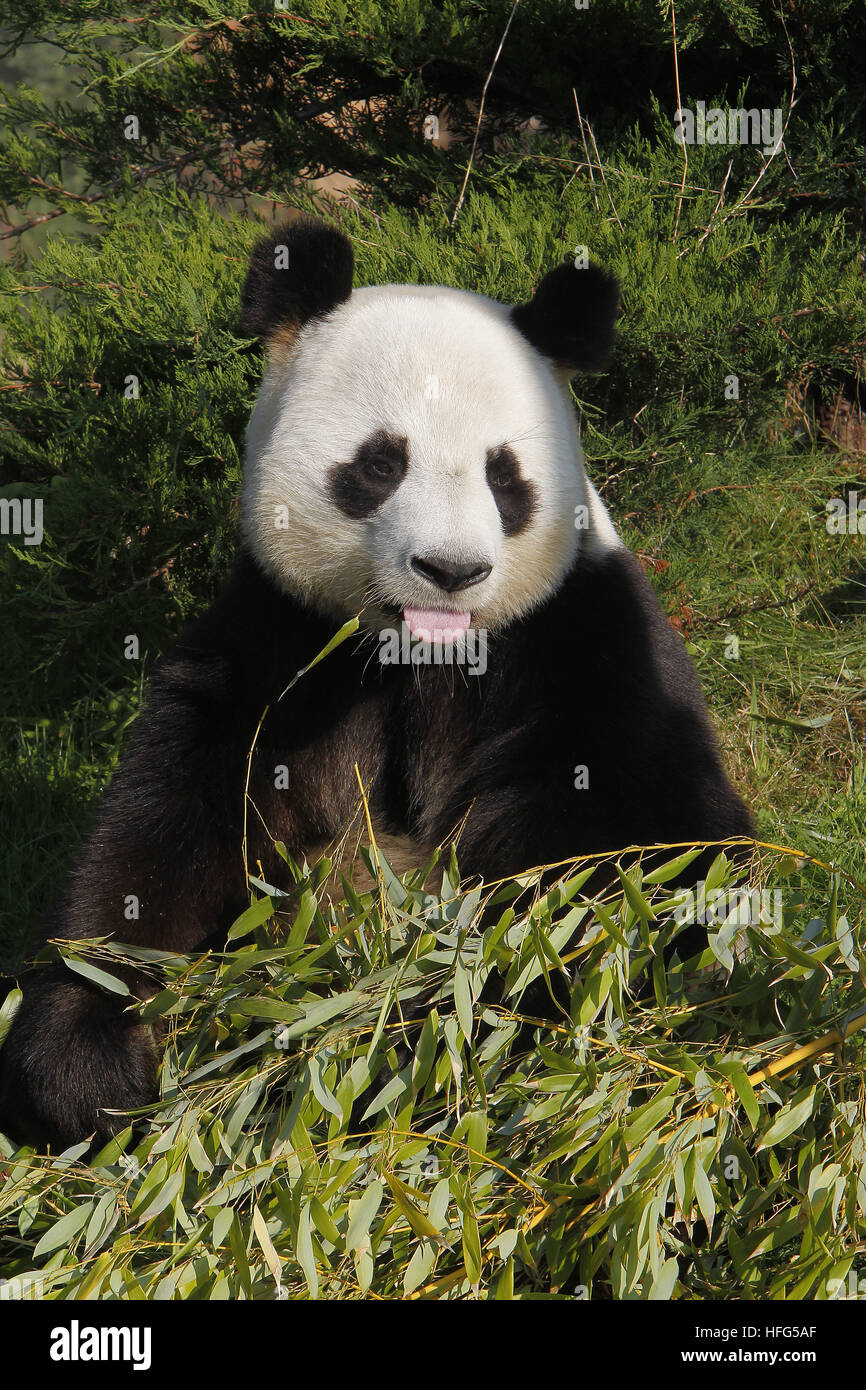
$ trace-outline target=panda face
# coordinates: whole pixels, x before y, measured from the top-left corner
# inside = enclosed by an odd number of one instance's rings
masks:
[[[566,376],[517,329],[510,308],[458,290],[391,285],[357,290],[327,313],[270,340],[271,360],[249,427],[243,513],[245,540],[278,585],[335,619],[361,612],[363,625],[376,631],[403,618],[419,636],[435,624],[459,631],[468,626],[496,631],[531,610],[557,589],[576,559],[579,546],[602,549],[618,542],[603,507],[587,480]]]

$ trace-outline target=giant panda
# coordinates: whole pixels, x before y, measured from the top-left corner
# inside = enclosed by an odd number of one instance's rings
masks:
[[[353,252],[345,234],[316,219],[298,216],[256,247],[242,293],[242,330],[266,344],[268,365],[249,424],[239,550],[227,586],[155,669],[147,702],[78,861],[42,927],[43,938],[105,936],[134,945],[188,953],[213,941],[249,903],[245,861],[279,884],[278,839],[299,861],[338,836],[358,808],[358,765],[377,827],[422,849],[445,842],[460,825],[460,870],[490,881],[582,854],[633,845],[748,836],[750,815],[725,774],[694,668],[635,557],[626,549],[585,470],[569,380],[605,364],[618,311],[618,283],[599,268],[560,264],[517,308],[450,287],[387,284],[353,289]],[[146,1105],[155,1096],[158,1045],[132,1009],[59,966],[33,972],[0,1057],[0,1128],[55,1147],[114,1132],[124,1121],[105,1112]],[[295,681],[348,618],[361,613],[358,633]],[[430,660],[439,651],[468,655],[473,632],[485,636],[485,663]],[[382,660],[384,634],[400,631],[408,659]],[[124,914],[131,894],[139,903],[136,921]],[[248,759],[250,817],[244,817]]]

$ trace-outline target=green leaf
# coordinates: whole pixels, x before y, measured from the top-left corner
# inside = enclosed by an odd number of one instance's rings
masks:
[[[18,987],[10,989],[0,1007],[0,1047],[8,1032],[15,1014],[23,998],[23,993]]]
[[[38,1242],[33,1251],[34,1260],[65,1247],[72,1248],[76,1238],[91,1219],[97,1204],[93,1201],[87,1201],[72,1209],[51,1226]]]
[[[170,1175],[155,1194],[152,1200],[137,1218],[137,1225],[143,1225],[164,1210],[178,1195],[183,1189],[185,1177],[184,1171],[180,1170]]]
[[[416,1091],[421,1090],[425,1084],[436,1056],[438,1025],[438,1012],[432,1008],[425,1018],[416,1048],[412,1069],[412,1085]]]
[[[289,1040],[300,1036],[339,1015],[348,1011],[357,1000],[359,991],[351,990],[326,999],[299,1005],[303,1010],[302,1017],[296,1021],[287,1025],[284,1031],[285,1038]]]
[[[594,903],[592,907],[593,914],[602,927],[605,933],[619,945],[629,950],[629,943],[611,914],[602,903]]]
[[[416,1235],[436,1241],[439,1239],[439,1232],[429,1219],[420,1210],[413,1200],[413,1194],[410,1188],[394,1175],[386,1171],[384,1175],[387,1183],[392,1192],[396,1203]]]
[[[297,672],[279,696],[280,701],[300,679],[321,662],[349,637],[359,630],[360,622],[359,616],[355,616],[344,623],[334,635],[311,661]]]
[[[247,935],[266,920],[273,916],[274,910],[274,904],[270,896],[255,900],[236,920],[229,930],[227,937],[227,941],[235,941]]]
[[[310,1214],[316,1228],[325,1239],[340,1250],[343,1244],[341,1235],[330,1214],[318,1198],[313,1196],[310,1203]]]
[[[729,1078],[744,1109],[753,1131],[757,1128],[760,1118],[760,1108],[757,1096],[746,1071],[740,1062],[734,1059],[725,1059],[717,1064],[719,1070]]]
[[[471,1211],[467,1211],[464,1215],[462,1237],[462,1250],[467,1276],[471,1284],[476,1285],[480,1282],[482,1269],[480,1238],[477,1220]]]
[[[345,1242],[347,1252],[355,1251],[363,1244],[367,1244],[370,1227],[380,1207],[384,1192],[384,1187],[380,1180],[372,1180],[359,1200],[349,1203],[350,1217]]]
[[[694,1178],[695,1194],[699,1208],[706,1224],[709,1235],[711,1236],[716,1207],[715,1200],[708,1177],[698,1158],[695,1163]]]
[[[580,1025],[586,1025],[593,1021],[604,1005],[609,995],[614,976],[613,971],[608,968],[598,973],[593,973],[590,977],[584,990],[579,998],[575,1000],[577,1011],[576,1022]],[[574,1005],[571,1013],[574,1018]]]
[[[361,1119],[365,1120],[383,1109],[406,1090],[406,1084],[403,1075],[399,1074],[392,1077],[381,1091],[377,1094],[364,1111]]]
[[[212,1243],[215,1248],[221,1247],[229,1234],[235,1214],[233,1208],[226,1206],[221,1209],[214,1218],[212,1226]]]
[[[711,933],[707,932],[707,942],[712,953],[729,975],[734,970],[734,959],[731,951],[719,933]]]
[[[662,864],[652,871],[643,874],[643,884],[655,885],[667,882],[681,874],[704,852],[703,848],[697,848],[688,851]]]
[[[257,1204],[254,1202],[252,1214],[253,1229],[269,1270],[277,1286],[281,1285],[282,1268],[279,1256],[274,1246],[269,1233],[267,1224]],[[308,1213],[308,1206],[303,1209]],[[303,1262],[299,1261],[303,1269]]]
[[[751,717],[766,722],[784,726],[799,730],[810,731],[826,727],[832,722],[833,713],[805,718],[794,718],[763,712],[752,712]]]
[[[802,1126],[811,1117],[817,1092],[812,1088],[804,1099],[795,1104],[790,1102],[779,1111],[757,1145],[758,1150],[771,1147],[787,1138]]]
[[[674,1258],[668,1258],[661,1266],[657,1275],[652,1284],[648,1297],[650,1301],[666,1301],[671,1299],[679,1274],[678,1261]]]
[[[671,1078],[663,1087],[657,1097],[645,1105],[634,1110],[624,1132],[629,1149],[640,1144],[646,1136],[666,1119],[674,1105],[679,1084],[679,1078]]]
[[[100,1198],[88,1225],[85,1244],[88,1255],[100,1247],[107,1236],[117,1225],[119,1218],[117,1195],[114,1191],[110,1191]]]
[[[468,976],[460,960],[458,960],[455,968],[454,987],[455,1006],[461,1029],[467,1042],[471,1043],[473,1022],[472,1002]]]
[[[623,888],[626,899],[636,916],[647,922],[652,922],[656,920],[655,914],[650,904],[637,887],[630,876],[617,865],[617,873]]]
[[[509,1301],[514,1299],[514,1263],[512,1258],[508,1258],[496,1286],[496,1301]]]
[[[421,1241],[416,1247],[406,1269],[403,1280],[403,1289],[406,1294],[411,1294],[427,1281],[435,1263],[436,1255],[436,1247],[430,1241]]]
[[[125,997],[130,996],[130,990],[124,982],[90,963],[72,955],[61,952],[62,958],[67,968],[96,985],[104,991]]]

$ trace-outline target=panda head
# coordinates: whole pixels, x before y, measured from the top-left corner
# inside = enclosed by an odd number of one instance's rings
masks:
[[[403,618],[418,636],[438,627],[499,629],[533,609],[558,588],[582,547],[590,551],[619,543],[607,515],[586,476],[568,381],[576,370],[600,368],[610,348],[618,301],[617,282],[597,268],[577,269],[567,262],[545,276],[531,301],[513,309],[485,297],[449,288],[394,285],[352,289],[353,253],[345,235],[314,218],[300,218],[280,228],[255,250],[244,288],[242,330],[265,340],[270,362],[250,421],[242,512],[245,542],[275,583],[326,615],[342,619],[360,611],[366,628],[377,630]]]

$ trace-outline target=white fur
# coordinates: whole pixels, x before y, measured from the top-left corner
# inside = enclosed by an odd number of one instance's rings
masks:
[[[358,289],[331,315],[306,326],[287,350],[273,354],[249,425],[242,523],[247,542],[277,584],[338,619],[363,610],[366,626],[381,628],[389,605],[471,610],[473,626],[494,630],[533,608],[560,585],[582,545],[592,553],[620,544],[605,508],[585,473],[575,413],[565,384],[551,363],[537,352],[510,323],[508,307],[481,296],[442,287],[387,286]],[[370,519],[353,520],[344,516],[327,493],[327,474],[335,464],[351,460],[359,445],[380,428],[409,439],[409,468],[401,485]],[[508,442],[519,460],[521,475],[535,484],[538,499],[530,524],[518,537],[506,538],[485,474],[487,449]],[[412,556],[434,556],[493,566],[487,580],[449,598],[409,568]],[[589,528],[574,526],[578,506],[588,509]]]

